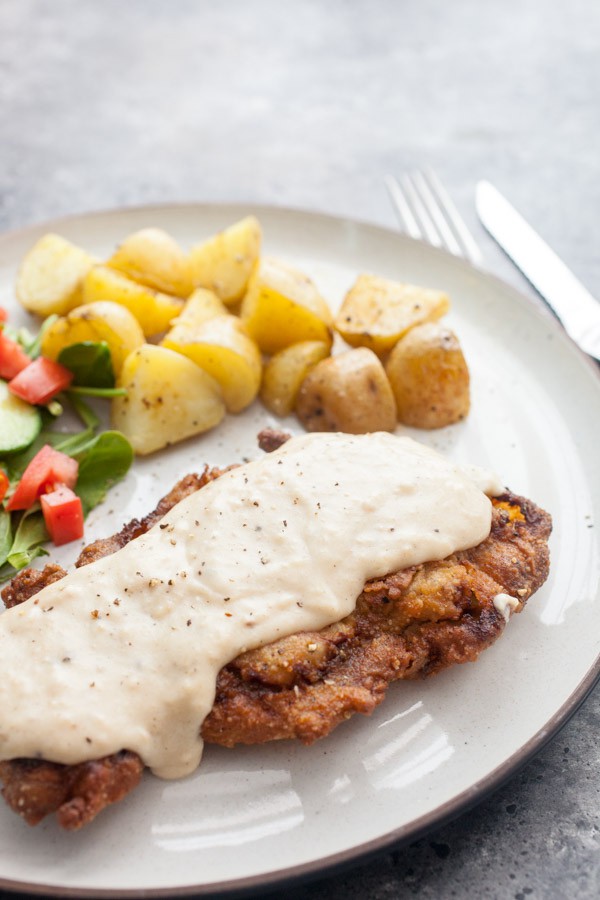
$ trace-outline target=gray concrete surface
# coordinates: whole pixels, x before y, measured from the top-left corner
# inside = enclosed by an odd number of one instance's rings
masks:
[[[394,226],[394,217],[382,185],[383,174],[425,164],[437,169],[482,245],[490,269],[526,290],[525,283],[481,230],[473,211],[475,180],[487,176],[506,192],[595,294],[600,297],[600,258],[597,233],[600,208],[600,6],[596,0],[454,0],[311,0],[296,3],[271,0],[171,0],[78,0],[0,0],[0,231],[67,213],[158,201],[248,201],[316,209]],[[598,791],[600,783],[600,694],[597,689],[567,726],[522,772],[472,811],[416,842],[342,873],[274,894],[291,900],[421,898],[594,898],[600,895]]]

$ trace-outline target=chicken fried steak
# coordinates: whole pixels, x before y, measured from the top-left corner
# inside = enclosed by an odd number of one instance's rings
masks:
[[[203,740],[229,747],[295,737],[308,744],[325,735],[355,712],[370,713],[383,699],[389,683],[401,679],[414,679],[434,674],[455,663],[471,662],[503,632],[509,612],[498,600],[498,594],[518,599],[517,612],[546,579],[549,562],[547,541],[551,530],[551,517],[528,500],[507,492],[494,499],[490,537],[474,548],[457,553],[441,561],[421,564],[366,583],[350,616],[318,632],[299,633],[240,655],[219,672],[214,707],[202,725]],[[144,765],[138,755],[125,749],[120,753],[72,766],[24,758],[0,763],[0,778],[6,803],[32,826],[54,811],[61,826],[72,831],[91,821],[102,808],[122,798],[139,782]],[[76,565],[80,566],[110,554],[157,523],[179,500],[218,477],[222,471],[206,467],[201,476],[190,475],[180,481],[146,518],[129,523],[116,536],[95,542],[83,550]],[[51,564],[39,573],[29,569],[19,573],[2,593],[6,606],[15,606],[67,573]],[[283,440],[263,441],[262,445],[274,450]]]

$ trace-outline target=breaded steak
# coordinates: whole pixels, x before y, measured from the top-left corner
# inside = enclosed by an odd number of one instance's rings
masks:
[[[491,535],[479,545],[439,561],[415,566],[366,583],[352,614],[318,632],[297,634],[240,655],[219,672],[214,707],[202,725],[203,740],[229,747],[295,737],[308,744],[325,735],[355,712],[368,714],[383,700],[388,685],[395,680],[422,678],[456,663],[472,661],[502,633],[508,619],[497,595],[509,595],[518,601],[517,612],[546,579],[549,565],[548,540],[551,529],[551,517],[529,500],[507,493],[493,499]],[[40,760],[20,759],[0,763],[3,796],[10,807],[32,825],[54,811],[61,826],[72,831],[91,821],[102,808],[122,798],[139,782],[144,766],[139,756],[125,749],[102,759],[69,766]],[[156,524],[177,502],[221,475],[221,470],[205,468],[203,474],[184,477],[146,518],[130,522],[118,534],[85,547],[76,564],[81,566],[114,552]],[[15,606],[66,574],[59,566],[49,564],[41,571],[23,570],[1,594],[7,607]],[[262,445],[274,450],[286,436],[279,435],[277,439],[260,441]]]

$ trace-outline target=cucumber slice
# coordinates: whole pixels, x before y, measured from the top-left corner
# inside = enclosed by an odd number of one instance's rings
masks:
[[[42,421],[40,411],[12,394],[9,390],[6,382],[0,380],[0,456],[18,452],[29,446],[41,431]]]

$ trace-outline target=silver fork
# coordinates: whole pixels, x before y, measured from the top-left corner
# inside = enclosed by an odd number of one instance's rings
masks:
[[[386,176],[385,183],[402,229],[412,237],[426,241],[434,246],[444,248],[454,255],[465,258],[478,267],[483,264],[483,257],[476,243],[447,192],[433,171],[427,168],[403,175],[400,181],[391,175]]]

